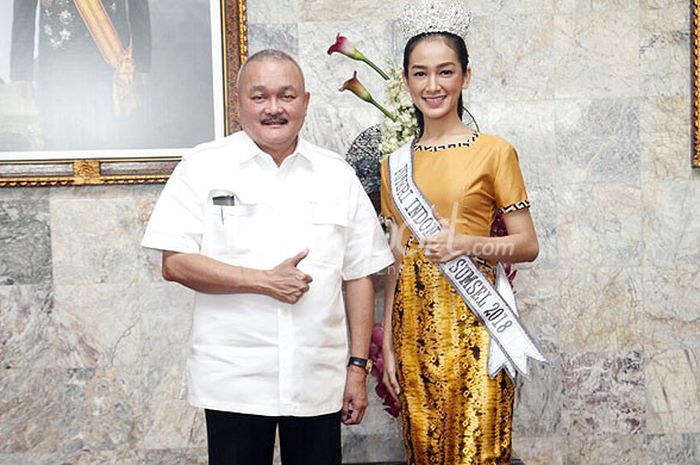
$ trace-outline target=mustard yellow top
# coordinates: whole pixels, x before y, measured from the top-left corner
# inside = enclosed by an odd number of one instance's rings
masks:
[[[434,205],[441,216],[456,225],[457,234],[489,236],[491,225],[499,208],[504,214],[530,206],[516,151],[508,142],[497,136],[476,132],[472,137],[462,143],[443,146],[415,146],[413,164],[415,183],[428,201]],[[402,244],[406,243],[410,234],[394,204],[389,184],[388,163],[385,159],[381,165],[381,205],[382,215],[397,224],[402,229]]]

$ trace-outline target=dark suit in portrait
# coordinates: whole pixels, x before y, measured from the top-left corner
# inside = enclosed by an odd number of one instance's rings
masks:
[[[73,0],[14,0],[11,58],[11,80],[16,81],[33,81],[44,140],[44,150],[75,150],[112,149],[138,147],[145,122],[143,108],[137,107],[132,111],[120,115],[115,107],[114,88],[115,67],[107,62]],[[151,69],[151,25],[148,0],[100,0],[109,18],[107,25],[114,28],[124,49],[130,47],[136,79],[135,83],[136,93],[144,90],[141,77]],[[35,48],[38,52],[35,60]]]

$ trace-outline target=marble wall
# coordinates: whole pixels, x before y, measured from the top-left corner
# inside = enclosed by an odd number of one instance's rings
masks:
[[[541,254],[535,265],[521,266],[515,285],[525,319],[553,362],[548,367],[534,367],[533,377],[519,387],[514,439],[515,448],[528,465],[687,465],[700,464],[700,284],[700,174],[690,170],[689,2],[674,0],[466,0],[475,17],[469,41],[474,78],[467,100],[483,131],[502,134],[519,148],[541,244]],[[139,240],[161,186],[127,186],[42,189],[2,189],[0,197],[0,465],[48,464],[206,464],[203,416],[178,398],[180,376],[186,351],[192,296],[188,291],[160,280],[158,255],[138,248]],[[324,52],[340,31],[376,62],[400,58],[402,44],[393,21],[401,1],[248,0],[251,51],[271,46],[295,53],[306,72],[313,101],[304,134],[317,143],[344,152],[358,131],[379,121],[379,115],[337,88],[357,68],[375,96],[383,95],[381,84],[363,65]],[[364,424],[343,430],[346,461],[392,460],[402,458],[399,428],[374,399]]]

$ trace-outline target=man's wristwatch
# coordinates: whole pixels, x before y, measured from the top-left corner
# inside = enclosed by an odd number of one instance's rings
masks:
[[[358,357],[354,357],[350,356],[348,363],[348,367],[353,366],[358,367],[362,369],[368,374],[370,374],[373,366],[373,362],[371,359],[367,359]]]

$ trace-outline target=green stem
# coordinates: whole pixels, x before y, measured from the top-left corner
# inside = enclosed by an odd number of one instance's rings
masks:
[[[384,115],[391,119],[391,120],[396,121],[397,117],[395,115],[391,113],[384,107],[373,99],[371,99],[370,102],[372,104],[377,108],[384,113]]]
[[[388,75],[380,68],[372,62],[372,61],[365,57],[364,56],[362,61],[363,61],[376,71],[377,73],[381,75],[383,79],[388,81],[390,79]]]

